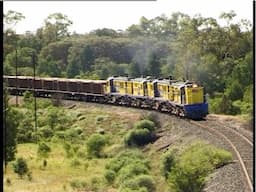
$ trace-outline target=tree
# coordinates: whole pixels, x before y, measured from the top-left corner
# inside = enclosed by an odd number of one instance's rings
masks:
[[[16,149],[17,147],[16,137],[17,133],[17,128],[19,124],[21,115],[19,112],[14,109],[9,105],[8,104],[8,94],[6,89],[4,89],[3,99],[4,103],[3,125],[4,129],[4,156],[3,158],[5,166],[6,169],[7,163],[15,159],[15,155],[17,151]]]
[[[94,63],[95,58],[94,53],[91,47],[89,46],[91,45],[86,45],[83,49],[80,55],[82,68],[83,72],[89,71],[91,68],[91,67]]]
[[[149,60],[148,67],[149,75],[151,75],[155,77],[158,77],[160,74],[160,63],[159,59],[155,53],[153,51],[149,56]]]
[[[117,37],[118,35],[118,34],[115,30],[106,28],[102,28],[104,29],[97,29],[91,32],[91,34],[94,34],[98,36],[104,36]]]
[[[67,16],[62,14],[63,13],[52,13],[54,14],[50,14],[44,21],[44,26],[41,28],[37,30],[37,35],[41,37],[43,41],[44,45],[46,45],[52,42],[55,42],[60,40],[64,38],[69,36],[68,27],[72,25],[73,21],[69,20]]]
[[[5,14],[4,15],[4,23],[6,27],[5,30],[10,29],[12,29],[15,25],[16,27],[17,23],[23,19],[25,19],[25,16],[21,15],[23,14],[12,10],[10,10]]]
[[[5,56],[9,53],[17,49],[17,43],[19,39],[19,37],[16,33],[14,28],[16,27],[17,23],[21,21],[22,19],[26,19],[25,18],[21,13],[15,11],[9,10],[4,16],[4,28],[3,41],[4,53],[3,57],[5,60]]]

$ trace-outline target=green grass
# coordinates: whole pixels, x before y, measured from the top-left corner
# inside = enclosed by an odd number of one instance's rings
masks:
[[[71,109],[67,107],[59,108],[62,120],[56,123],[54,133],[62,134],[68,136],[64,140],[57,137],[49,138],[43,140],[51,149],[47,158],[47,166],[44,166],[45,157],[39,157],[37,153],[39,144],[27,143],[18,144],[16,158],[23,157],[27,162],[32,178],[30,181],[26,174],[22,180],[14,172],[12,166],[12,162],[10,162],[4,175],[4,191],[7,192],[35,192],[58,192],[95,191],[101,191],[118,192],[121,188],[121,175],[125,176],[125,173],[130,173],[128,169],[118,176],[119,173],[115,173],[117,177],[113,183],[106,180],[106,166],[121,153],[128,149],[133,151],[133,148],[126,148],[124,141],[125,135],[137,125],[139,120],[145,116],[145,112],[136,110],[135,109],[101,105],[87,103],[82,105],[79,104]],[[156,151],[154,144],[148,144],[143,147],[136,147],[140,152],[148,163],[150,168],[148,168],[146,173],[143,172],[135,178],[129,178],[131,183],[133,182],[143,186],[147,184],[148,188],[152,188],[151,184],[155,186],[155,191],[169,191],[169,185],[162,174],[161,169],[161,161],[162,151]],[[99,158],[90,156],[88,154],[86,145],[91,135],[102,133],[106,139],[106,143]],[[38,131],[45,126],[49,108],[39,106],[38,110],[41,120],[42,128],[39,124]],[[176,125],[166,122],[161,122],[163,130],[172,130]],[[62,125],[69,125],[61,131],[57,129]],[[18,109],[24,112],[28,110],[21,105]],[[43,101],[38,100],[41,106],[45,106]],[[178,142],[179,147],[184,144]],[[113,177],[110,172],[109,177]],[[65,124],[61,121],[65,120]]]

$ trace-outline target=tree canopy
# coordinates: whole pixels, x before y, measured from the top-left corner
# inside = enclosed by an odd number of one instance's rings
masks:
[[[31,57],[28,52],[35,52],[37,57],[37,69],[36,74],[40,76],[73,77],[83,78],[104,79],[111,75],[129,75],[134,77],[143,76],[167,77],[171,76],[177,79],[186,79],[198,81],[205,87],[206,92],[210,94],[210,98],[228,99],[232,106],[235,101],[247,102],[242,98],[246,98],[245,93],[253,85],[252,36],[252,24],[245,19],[235,23],[236,12],[232,11],[221,14],[218,20],[214,18],[203,17],[199,14],[192,17],[186,14],[178,12],[174,13],[169,16],[161,15],[151,19],[142,16],[137,25],[133,24],[123,31],[106,28],[96,29],[86,34],[69,33],[69,28],[73,22],[65,15],[61,13],[53,13],[44,20],[43,26],[38,29],[36,33],[15,34],[14,25],[25,17],[22,14],[11,10],[4,17],[5,24],[13,24],[11,28],[4,30],[4,74],[14,74],[15,59],[17,55],[18,63],[18,74],[29,75],[31,71]],[[225,26],[218,24],[219,20],[225,20]],[[216,105],[221,105],[217,101],[213,100]]]

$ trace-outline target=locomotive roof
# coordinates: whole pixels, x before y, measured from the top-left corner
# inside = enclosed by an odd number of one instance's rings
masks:
[[[131,80],[134,81],[139,82],[143,82],[150,81],[148,79],[144,78],[135,78]]]
[[[129,81],[130,79],[131,78],[119,76],[117,77],[113,76],[115,77],[111,76],[113,77],[109,77],[107,80],[113,79],[116,80]]]

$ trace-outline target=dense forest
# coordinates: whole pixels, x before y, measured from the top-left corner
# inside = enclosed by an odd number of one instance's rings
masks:
[[[60,13],[54,13],[45,18],[43,25],[33,33],[28,31],[24,34],[16,34],[15,29],[16,24],[25,18],[21,13],[14,11],[8,11],[4,16],[4,75],[15,75],[17,70],[17,75],[33,75],[35,64],[37,76],[44,76],[95,79],[104,79],[113,75],[128,75],[132,77],[144,76],[165,77],[171,76],[176,79],[185,79],[194,80],[202,84],[209,95],[210,110],[215,113],[232,114],[252,114],[253,102],[253,58],[252,24],[247,20],[242,20],[236,23],[232,21],[237,16],[234,11],[220,14],[219,20],[212,18],[205,18],[198,14],[192,17],[179,12],[174,13],[169,16],[163,15],[150,19],[142,17],[138,24],[133,24],[123,31],[106,28],[97,29],[85,34],[70,33],[69,28],[73,23],[67,16]],[[224,25],[218,24],[222,19]]]

